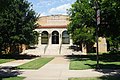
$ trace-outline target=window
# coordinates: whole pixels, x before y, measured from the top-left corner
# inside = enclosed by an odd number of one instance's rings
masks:
[[[48,32],[47,31],[43,31],[41,37],[41,44],[48,44]]]
[[[68,33],[66,32],[68,31],[63,31],[62,36],[62,44],[69,44],[70,42],[70,38]]]

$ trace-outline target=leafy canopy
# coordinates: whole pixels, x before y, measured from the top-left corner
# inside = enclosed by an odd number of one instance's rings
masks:
[[[73,3],[71,7],[68,11],[68,13],[70,17],[70,24],[68,26],[68,31],[71,35],[74,42],[75,43],[89,43],[94,42],[95,36],[94,38],[95,32],[95,24],[94,26],[95,18],[95,12],[93,8],[92,7],[91,0],[77,0],[74,4]]]
[[[95,0],[77,0],[74,4],[73,3],[71,7],[68,11],[68,13],[70,17],[70,24],[68,26],[68,31],[71,35],[74,42],[81,43],[79,42],[85,43],[94,42],[95,38],[95,32],[96,34],[95,30],[96,18],[95,20],[96,16],[95,11],[93,7],[94,5],[94,1],[97,1]],[[104,37],[108,40],[109,44],[115,48],[119,48],[120,44],[120,1],[118,0],[96,0],[100,3],[98,4],[101,11],[101,17],[100,15],[101,20],[101,24],[99,26],[99,32],[98,36]]]
[[[36,22],[37,18],[36,13],[32,10],[34,9],[31,9],[32,6],[28,1],[24,0],[1,0],[0,3],[1,4],[0,7],[1,8],[0,13],[0,43],[1,49],[5,50],[8,46],[15,45],[24,44],[28,44],[26,45],[32,44],[36,42],[37,42],[38,34],[38,33],[33,30],[35,29],[37,25]],[[3,4],[5,5],[2,5]]]

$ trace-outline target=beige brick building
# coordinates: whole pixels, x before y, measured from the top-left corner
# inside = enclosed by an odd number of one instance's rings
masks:
[[[67,32],[67,26],[69,23],[69,16],[65,15],[53,15],[49,16],[44,16],[40,17],[38,21],[36,22],[40,25],[39,26],[36,30],[37,31],[40,33],[38,46],[36,47],[41,48],[41,46],[47,46],[45,47],[44,48],[44,53],[50,52],[50,50],[53,54],[53,51],[57,51],[55,52],[61,54],[66,53],[66,54],[68,53],[63,50],[68,50],[68,47],[73,45],[72,39],[71,39],[69,34]],[[99,52],[107,52],[107,48],[106,39],[101,37],[99,39]],[[84,47],[82,47],[81,51],[84,53],[88,52],[86,51],[88,50]],[[94,48],[95,46],[97,44],[93,45]]]

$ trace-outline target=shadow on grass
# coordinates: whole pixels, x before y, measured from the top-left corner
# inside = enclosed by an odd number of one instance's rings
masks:
[[[120,78],[120,76],[112,76],[108,75],[110,76],[105,76],[97,77],[93,77],[81,78],[69,78],[69,80],[119,80]]]
[[[120,65],[112,64],[101,64],[100,62],[99,67],[99,69],[120,69]],[[84,64],[87,65],[94,69],[96,68],[96,64]]]
[[[22,72],[17,70],[14,70],[14,67],[8,66],[4,67],[1,67],[0,70],[0,80],[4,79],[5,78],[16,77],[21,74],[22,74]]]
[[[120,76],[115,76],[111,75],[113,76],[105,76],[99,77],[99,79],[104,80],[119,80],[120,78]]]
[[[21,54],[23,55],[17,54],[0,54],[0,58],[3,59],[17,59],[15,60],[24,59],[32,59],[37,57],[41,57],[39,56],[33,55]]]
[[[120,62],[120,53],[116,54],[100,54],[99,56],[99,60],[105,62]],[[67,58],[73,60],[73,61],[80,60],[91,60],[96,61],[96,55],[68,55]]]
[[[71,60],[72,61],[80,61],[93,60],[93,61],[96,60],[96,56],[94,55],[69,55],[67,56],[66,57],[66,58]]]
[[[106,62],[120,62],[120,53],[115,53],[113,54],[104,54],[99,56],[100,60]]]
[[[92,68],[93,69],[94,69],[99,72],[106,74],[109,74],[109,76],[120,76],[120,54],[102,54],[104,55],[99,55],[99,62],[100,60],[99,65],[99,69],[96,69],[96,62],[97,64],[96,59],[96,55],[74,55],[68,56],[66,57],[72,61],[79,61],[83,63],[83,64],[88,66]]]

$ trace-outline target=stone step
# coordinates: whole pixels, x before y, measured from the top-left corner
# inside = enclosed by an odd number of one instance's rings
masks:
[[[49,45],[46,50],[45,54],[59,54],[59,52],[60,46],[58,45]]]
[[[74,55],[79,55],[83,54],[79,51],[72,51],[74,50],[70,49],[70,45],[62,44],[64,45],[59,45],[53,44],[55,45],[38,45],[36,49],[30,49],[26,50],[23,52],[21,53],[25,54],[36,55],[42,56],[40,55],[52,55],[50,56],[55,55],[69,55],[76,54]]]

